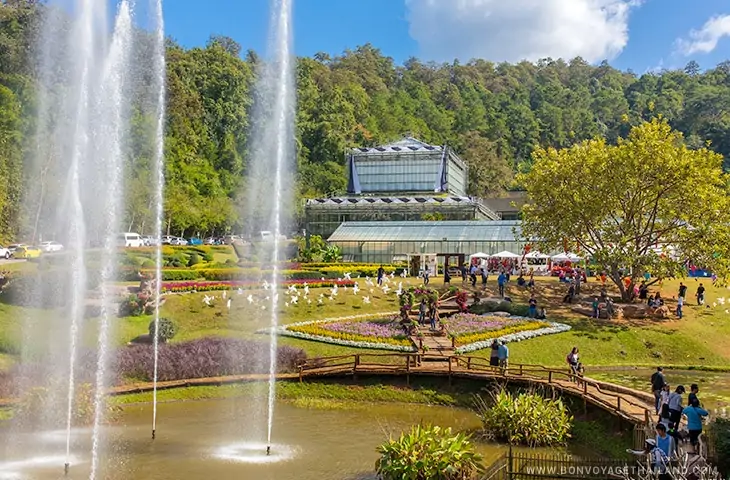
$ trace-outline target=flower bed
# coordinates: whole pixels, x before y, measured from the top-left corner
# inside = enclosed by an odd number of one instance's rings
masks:
[[[460,354],[471,352],[478,350],[489,348],[495,339],[507,343],[513,343],[545,335],[555,334],[565,332],[571,329],[569,325],[551,322],[537,322],[531,319],[520,317],[506,317],[510,320],[522,320],[523,323],[514,323],[503,328],[486,331],[481,333],[469,334],[457,337],[455,353]]]
[[[196,281],[174,282],[163,282],[161,286],[162,293],[181,293],[197,291],[198,292],[237,289],[239,288],[248,290],[262,288],[261,282],[243,281]],[[329,288],[335,286],[342,287],[346,286],[350,287],[354,286],[355,281],[349,280],[314,280],[299,279],[297,280],[284,280],[280,282],[279,286],[283,288],[287,288],[291,286],[299,286],[303,287],[306,285],[312,288]]]
[[[315,321],[300,322],[280,327],[276,331],[280,335],[327,343],[363,348],[412,352],[416,349],[399,324],[397,317],[386,317],[382,314],[338,318]]]

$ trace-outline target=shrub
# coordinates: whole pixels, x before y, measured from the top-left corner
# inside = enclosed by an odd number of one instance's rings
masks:
[[[160,343],[165,343],[173,338],[176,334],[178,330],[177,324],[171,320],[166,318],[159,318],[158,325],[158,339]],[[154,338],[155,332],[155,322],[154,320],[150,322],[148,327],[148,331],[151,338]]]
[[[378,447],[377,451],[381,456],[376,463],[377,474],[384,480],[475,480],[483,470],[482,456],[475,452],[469,436],[463,433],[453,434],[450,428],[427,425],[418,425],[413,427],[409,433],[403,433],[398,440],[391,440]]]
[[[203,254],[203,258],[205,262],[209,263],[214,262],[215,259],[213,253],[209,251],[208,251]],[[226,262],[230,261],[232,265],[236,263],[230,259]]]
[[[188,267],[192,267],[200,263],[201,263],[201,259],[199,255],[197,253],[193,253],[189,256],[187,264]]]
[[[502,389],[498,394],[492,394],[492,401],[490,405],[480,397],[477,397],[477,411],[482,421],[485,435],[491,439],[517,444],[527,445],[531,447],[562,444],[566,443],[570,435],[573,419],[562,400],[546,398],[536,393],[521,393],[516,396]]]
[[[269,343],[233,338],[209,337],[181,343],[160,344],[158,363],[158,379],[162,381],[260,373],[268,373]],[[145,381],[152,381],[153,371],[153,349],[148,345],[134,345],[122,349],[118,354],[116,369],[121,378]],[[302,349],[286,346],[279,346],[277,350],[277,368],[279,372],[294,372],[299,364],[306,360],[306,355]]]
[[[726,418],[717,418],[709,425],[708,432],[708,439],[714,451],[714,459],[717,463],[717,467],[722,474],[726,475],[730,474],[730,419]]]
[[[529,311],[529,306],[525,305],[516,304],[509,302],[482,302],[469,307],[469,312],[480,315],[485,313],[500,312],[506,312],[516,316],[528,317]]]
[[[156,263],[154,260],[150,259],[145,259],[141,264],[141,268],[148,269],[155,269],[156,267]]]

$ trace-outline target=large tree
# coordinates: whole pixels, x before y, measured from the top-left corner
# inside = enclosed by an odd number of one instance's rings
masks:
[[[592,261],[605,271],[620,290],[624,301],[632,298],[633,286],[647,271],[659,276],[675,273],[686,261],[701,262],[706,267],[724,270],[730,243],[724,231],[730,223],[730,203],[728,195],[728,179],[722,170],[722,156],[707,149],[691,149],[685,144],[683,136],[671,128],[665,119],[656,118],[632,128],[626,139],[619,139],[617,145],[609,145],[603,140],[590,140],[562,150],[537,148],[533,155],[533,169],[519,176],[519,182],[528,190],[529,202],[524,208],[523,235],[542,250],[575,249],[592,257]]]

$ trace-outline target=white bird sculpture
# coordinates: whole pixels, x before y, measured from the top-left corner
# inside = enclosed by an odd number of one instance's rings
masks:
[[[226,299],[227,293],[225,290],[222,293],[222,298],[225,299]]]
[[[344,278],[348,280],[351,280],[351,274],[350,272],[346,272],[345,274],[344,272]]]
[[[247,297],[247,300],[249,304],[252,304],[254,301],[253,297],[250,293]]]
[[[292,305],[296,305],[298,302],[298,296],[291,296],[290,301],[290,302]]]
[[[370,298],[369,296],[365,296],[364,298],[363,296],[363,303],[368,304],[370,304],[371,303]]]
[[[228,299],[227,302],[227,309],[230,310],[231,306],[231,299]]]

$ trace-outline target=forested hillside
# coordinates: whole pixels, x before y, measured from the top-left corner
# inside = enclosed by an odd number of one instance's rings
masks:
[[[631,126],[660,113],[684,133],[688,144],[699,146],[708,142],[730,162],[730,61],[704,72],[694,62],[679,70],[640,74],[618,71],[606,63],[593,67],[579,58],[514,64],[496,64],[480,59],[468,63],[432,64],[413,59],[400,66],[369,44],[334,57],[324,54],[298,60],[298,199],[345,190],[344,150],[349,147],[373,145],[393,140],[407,132],[431,144],[451,144],[471,166],[470,191],[480,197],[513,187],[513,172],[530,166],[531,153],[536,145],[562,147],[599,135],[611,141],[626,133]],[[168,82],[166,168],[168,183],[165,212],[172,232],[203,233],[237,230],[237,198],[245,199],[246,150],[254,79],[259,56],[225,37],[213,37],[205,47],[184,49],[170,39],[168,47]],[[35,137],[34,107],[36,96],[32,56],[37,18],[44,8],[27,1],[5,0],[0,8],[0,239],[23,234],[22,195],[36,179],[24,171],[24,160],[41,139]],[[138,149],[130,149],[128,224],[138,231],[149,225],[150,182]],[[135,136],[148,134],[149,119],[139,118]]]

